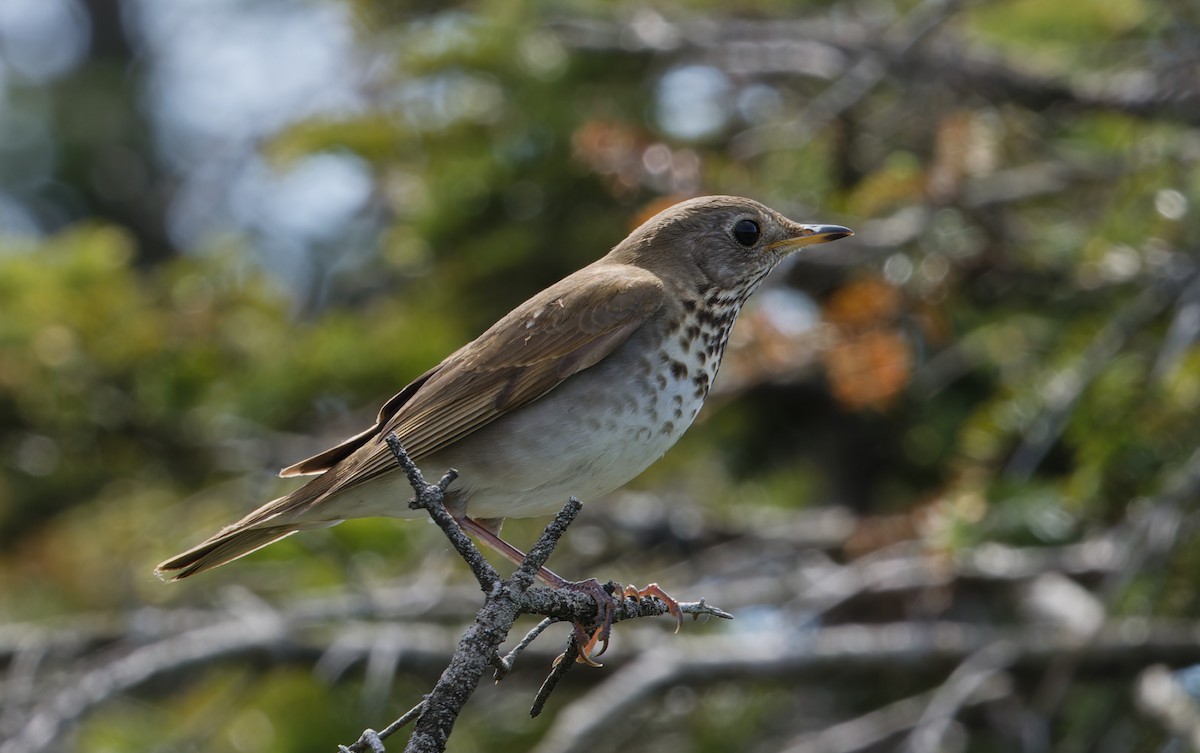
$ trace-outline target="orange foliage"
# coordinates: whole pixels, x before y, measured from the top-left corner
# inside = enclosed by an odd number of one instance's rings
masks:
[[[648,134],[638,127],[602,119],[592,119],[579,126],[572,134],[571,139],[574,158],[593,171],[606,177],[606,185],[617,196],[631,194],[639,185],[643,173],[642,154],[650,140]]]
[[[904,301],[899,290],[876,278],[868,278],[848,284],[830,297],[825,306],[825,317],[836,333],[832,343],[823,354],[823,360],[834,397],[845,406],[858,410],[866,408],[881,410],[889,406],[908,383],[913,369],[913,363],[910,342],[897,325],[904,308]]]

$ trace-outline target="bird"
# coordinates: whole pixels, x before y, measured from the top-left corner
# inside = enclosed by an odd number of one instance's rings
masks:
[[[854,234],[840,225],[800,224],[750,198],[714,195],[688,199],[651,216],[603,257],[534,295],[476,338],[409,383],[381,407],[372,426],[326,450],[282,469],[282,477],[313,476],[304,485],[262,506],[193,547],[158,564],[156,574],[174,581],[223,565],[299,531],[331,526],[348,519],[377,516],[408,518],[424,514],[408,508],[409,484],[385,440],[393,431],[422,473],[438,475],[453,467],[459,474],[446,491],[446,508],[464,530],[519,564],[525,556],[498,535],[504,519],[557,513],[568,498],[595,499],[624,485],[661,457],[696,419],[717,373],[731,329],[745,301],[784,258],[802,248]],[[570,583],[547,570],[538,575],[555,586]]]

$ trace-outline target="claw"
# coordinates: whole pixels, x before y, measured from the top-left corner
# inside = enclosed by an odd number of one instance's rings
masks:
[[[647,596],[655,597],[664,603],[667,608],[668,613],[675,617],[677,622],[675,633],[679,632],[683,625],[683,614],[677,601],[663,590],[657,583],[652,583],[639,590],[631,585],[625,587],[623,597],[631,597],[637,600]]]
[[[581,646],[579,655],[577,662],[586,664],[592,667],[602,667],[601,663],[595,660],[595,657],[602,655],[607,649],[608,645],[608,640],[607,635],[603,640],[603,644],[599,652],[592,654],[596,645],[601,639],[601,634],[604,628],[598,628],[587,643]]]
[[[593,667],[603,666],[594,660],[593,656],[600,656],[607,650],[610,640],[612,627],[616,612],[616,605],[609,591],[595,579],[589,579],[584,581],[564,583],[564,587],[584,593],[592,597],[596,604],[599,626],[590,635],[581,623],[573,623],[574,634],[580,651],[576,661]],[[592,653],[598,643],[602,646],[596,654]]]
[[[590,634],[585,626],[577,622],[573,624],[574,636],[580,652],[575,661],[593,667],[603,666],[593,658],[601,656],[608,650],[617,605],[608,589],[595,579],[576,582],[563,582],[560,586],[584,593],[592,597],[596,604],[598,618],[597,627]],[[682,628],[683,615],[678,603],[656,583],[652,583],[641,589],[627,585],[621,592],[622,598],[631,597],[637,600],[646,597],[653,597],[660,600],[677,622],[676,633]],[[553,662],[556,666],[562,661],[562,654]]]
[[[573,627],[575,640],[578,647],[578,654],[575,659],[576,663],[584,664],[594,668],[599,668],[604,666],[593,659],[591,653],[600,636],[602,629],[598,628],[590,638],[579,623],[574,623]],[[557,655],[551,665],[557,667],[565,657],[565,653]],[[605,650],[608,642],[605,642]],[[603,653],[603,648],[600,653]]]

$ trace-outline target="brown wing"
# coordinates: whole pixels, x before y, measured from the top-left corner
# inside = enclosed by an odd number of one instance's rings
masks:
[[[401,393],[386,405],[394,410],[385,422],[382,410],[376,427],[347,441],[355,446],[345,458],[289,498],[292,511],[318,503],[321,498],[371,479],[397,466],[382,438],[394,431],[414,461],[440,450],[499,417],[545,394],[570,376],[591,366],[610,353],[662,305],[663,285],[656,275],[637,267],[600,263],[581,270],[521,305],[469,345],[456,352],[428,374],[413,394]]]
[[[350,455],[373,437],[379,434],[386,421],[423,386],[426,381],[442,367],[439,365],[417,378],[389,400],[380,408],[375,425],[329,449],[284,468],[279,473],[279,477],[290,477],[322,473]]]
[[[158,575],[177,579],[204,571],[247,554],[297,530],[335,523],[340,516],[337,510],[313,513],[330,495],[397,468],[383,437],[395,430],[413,459],[435,452],[501,416],[541,396],[572,375],[591,366],[610,353],[661,306],[663,289],[659,278],[639,268],[603,262],[580,271],[524,303],[473,342],[412,383],[385,404],[374,427],[284,471],[293,475],[329,469],[284,497],[271,501],[193,548],[158,565]]]

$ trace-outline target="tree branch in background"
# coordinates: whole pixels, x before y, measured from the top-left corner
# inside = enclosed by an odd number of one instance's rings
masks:
[[[928,1],[885,30],[874,23],[850,18],[759,21],[735,18],[678,22],[659,16],[651,39],[638,27],[641,17],[625,22],[561,20],[553,25],[564,44],[583,49],[637,49],[631,42],[640,42],[643,49],[702,57],[708,63],[739,76],[787,75],[830,80],[852,75],[852,69],[869,56],[886,76],[903,82],[933,78],[942,85],[998,103],[1013,103],[1039,112],[1051,107],[1065,107],[1081,112],[1115,112],[1143,119],[1171,120],[1192,125],[1200,124],[1200,89],[1175,84],[1155,70],[1132,68],[1120,76],[1108,75],[1078,79],[1029,70],[1029,66],[964,41],[951,32],[931,38],[965,3]],[[774,141],[785,132],[781,129],[749,152],[795,146],[790,140]]]

